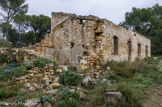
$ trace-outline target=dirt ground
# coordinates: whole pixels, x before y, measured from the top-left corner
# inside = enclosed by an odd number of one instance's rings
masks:
[[[146,91],[149,95],[148,99],[147,99],[143,102],[143,106],[146,107],[162,107],[162,85],[158,85],[160,86],[153,87],[150,89]],[[161,59],[159,66],[162,70],[162,61]]]
[[[162,85],[155,87],[147,91],[145,91],[149,94],[150,94],[149,98],[144,101],[143,104],[144,107],[162,107]]]

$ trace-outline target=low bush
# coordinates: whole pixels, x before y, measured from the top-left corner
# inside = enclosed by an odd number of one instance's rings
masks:
[[[0,54],[0,63],[8,63],[8,56],[5,54]]]
[[[18,94],[19,86],[20,85],[9,86],[3,85],[2,89],[1,87],[0,90],[0,99],[7,98],[14,96],[16,96]]]
[[[1,80],[10,79],[13,75],[14,77],[14,71],[13,73],[14,69],[13,67],[4,67],[2,68],[1,69],[0,75],[1,79],[0,77]]]
[[[71,86],[77,86],[81,84],[82,78],[80,74],[78,73],[73,72],[69,71],[64,71],[63,73],[59,75],[59,82],[64,85]]]
[[[14,75],[15,77],[19,77],[24,75],[26,70],[26,67],[22,66],[14,68]]]
[[[131,77],[136,73],[136,69],[134,68],[128,68],[116,67],[115,70],[115,74],[122,77],[127,78]]]
[[[106,104],[105,92],[108,86],[107,84],[103,83],[98,83],[94,89],[93,90],[89,90],[88,93],[88,94],[87,98],[86,98],[88,102],[87,103],[87,104],[83,106],[85,107],[107,107]]]
[[[54,107],[79,107],[79,101],[80,97],[79,93],[75,91],[76,92],[69,92],[71,91],[67,89],[63,89],[63,91],[61,95],[60,94],[59,98],[57,98],[54,102]]]
[[[19,77],[25,74],[26,69],[27,68],[23,66],[17,67],[13,67],[7,66],[0,69],[1,72],[0,73],[0,80],[12,79],[10,78],[14,77]]]
[[[106,63],[112,68],[110,69],[114,70],[114,73],[118,76],[120,76],[126,78],[132,77],[136,72],[136,67],[132,65],[128,62],[118,62],[120,63],[113,61]]]
[[[24,61],[23,66],[25,66],[28,70],[32,68],[32,61],[27,61],[29,62],[25,62]]]
[[[161,60],[157,57],[148,57],[143,60],[148,64],[158,64],[160,61]]]
[[[55,62],[44,58],[38,58],[36,59],[35,59],[33,63],[35,67],[44,67],[46,64],[53,63],[55,67],[57,64]]]
[[[140,100],[134,90],[125,84],[124,86],[124,84],[120,84],[118,87],[118,91],[122,93],[124,97],[124,99],[121,99],[123,100],[119,102],[117,106],[118,107],[141,107],[141,103]]]
[[[42,68],[47,64],[41,59],[35,59],[33,63],[35,67],[42,67]]]

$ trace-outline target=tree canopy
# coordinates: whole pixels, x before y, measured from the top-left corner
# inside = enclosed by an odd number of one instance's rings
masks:
[[[125,21],[121,22],[119,25],[126,27],[132,30],[147,36],[147,37],[151,39],[152,45],[152,53],[155,54],[162,54],[162,6],[159,6],[159,4],[157,4],[150,8],[145,8],[139,9],[141,8],[137,8],[133,7],[131,12],[127,12],[125,15]]]
[[[15,15],[25,13],[28,11],[28,4],[23,4],[27,1],[25,0],[0,0],[0,3],[1,13],[3,16],[3,18],[7,24],[8,26],[10,24],[13,19]],[[9,30],[8,32],[9,29],[7,25],[6,38],[6,39],[10,38],[8,36]]]

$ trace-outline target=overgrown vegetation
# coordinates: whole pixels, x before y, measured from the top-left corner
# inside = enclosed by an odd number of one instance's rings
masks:
[[[54,105],[56,107],[79,107],[79,103],[80,97],[79,93],[75,91],[76,92],[70,92],[70,90],[64,88],[62,93],[56,100],[55,98]]]
[[[28,62],[24,62],[23,65],[24,66],[28,69],[28,70],[32,68],[32,66],[33,62],[31,61],[26,61]]]
[[[7,66],[0,69],[1,72],[0,73],[0,80],[12,79],[10,78],[14,77],[19,77],[24,75],[26,70],[26,67],[22,66],[17,67]]]
[[[37,58],[39,59],[35,59],[33,63],[35,67],[42,67],[43,68],[46,64],[50,63],[54,63],[53,62],[47,59],[43,58]]]
[[[6,63],[8,63],[8,56],[5,54],[0,54],[0,62],[1,64]]]
[[[60,74],[59,78],[59,82],[64,85],[71,86],[77,86],[81,84],[82,78],[80,74],[78,73],[72,72],[68,70],[69,71],[65,71],[61,74]]]
[[[17,95],[19,90],[20,85],[8,86],[4,83],[0,83],[0,99],[12,97]]]

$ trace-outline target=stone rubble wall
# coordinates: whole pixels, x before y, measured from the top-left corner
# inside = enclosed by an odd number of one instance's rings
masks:
[[[131,41],[131,61],[134,61],[138,56],[138,43],[142,44],[141,45],[141,56],[138,58],[144,58],[146,53],[145,48],[145,46],[148,46],[148,56],[151,56],[150,44],[150,40],[145,37],[144,36],[116,25],[109,21],[105,19],[99,19],[98,17],[94,16],[77,16],[73,14],[59,13],[52,13],[51,33],[45,36],[45,37],[41,42],[34,45],[33,48],[35,51],[35,55],[42,57],[44,57],[48,59],[55,60],[60,64],[63,65],[69,65],[76,66],[79,64],[84,65],[84,67],[89,67],[95,65],[98,60],[102,60],[105,61],[110,60],[123,61],[127,61],[128,59],[128,41]],[[113,39],[114,35],[118,37],[118,55],[113,55]]]

